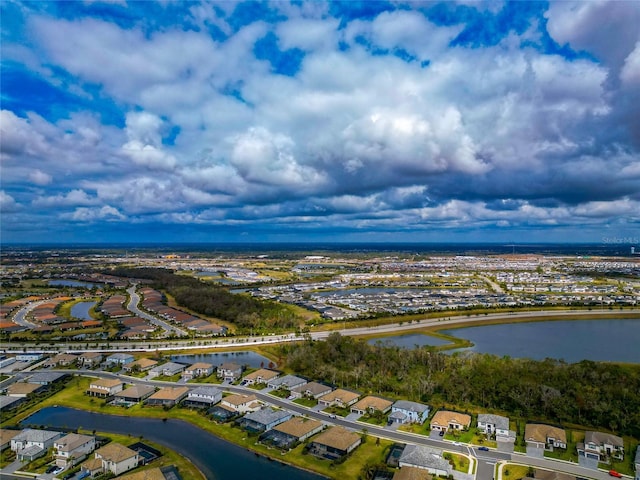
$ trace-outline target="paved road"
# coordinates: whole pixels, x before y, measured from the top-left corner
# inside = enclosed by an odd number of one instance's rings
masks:
[[[187,332],[166,322],[139,309],[140,296],[136,293],[136,284],[127,289],[130,298],[127,309],[138,316],[147,320],[153,324],[163,329],[168,333],[178,336],[190,336]]]
[[[39,326],[34,323],[26,320],[26,315],[31,311],[38,306],[48,302],[51,300],[43,300],[31,303],[30,303],[19,309],[15,314],[12,319],[13,322],[21,326],[31,329]]]
[[[253,394],[259,399],[266,403],[312,418],[319,420],[329,425],[338,425],[361,432],[365,429],[369,435],[378,437],[401,443],[423,445],[476,457],[478,463],[477,476],[478,480],[492,480],[494,466],[499,461],[508,461],[530,466],[568,473],[582,478],[598,480],[610,480],[608,473],[604,471],[587,469],[576,464],[547,458],[541,459],[517,453],[512,454],[499,452],[495,450],[481,451],[465,444],[461,445],[455,445],[450,441],[386,428],[346,419],[341,417],[332,418],[328,414],[310,409],[287,400],[276,397],[262,391],[255,390],[242,386],[199,383],[195,385],[186,385],[191,388],[202,386],[214,386],[233,393]],[[86,370],[46,370],[55,372],[74,373],[86,376],[109,378],[118,378],[128,383],[148,385],[159,387],[170,386],[175,386],[176,382],[146,380],[115,373]]]

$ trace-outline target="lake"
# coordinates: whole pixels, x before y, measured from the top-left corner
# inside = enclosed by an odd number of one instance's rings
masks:
[[[442,333],[469,340],[474,343],[473,347],[457,350],[489,353],[501,356],[524,357],[540,360],[546,358],[562,359],[571,363],[586,359],[596,361],[640,363],[640,319],[613,319],[609,320],[570,320],[491,325],[443,330]]]
[[[189,423],[179,420],[169,419],[165,422],[160,419],[127,416],[125,417],[96,413],[62,407],[48,407],[38,411],[20,423],[21,426],[32,425],[53,428],[81,428],[87,430],[95,430],[109,433],[132,434],[131,444],[137,441],[139,436],[165,446],[183,455],[191,461],[200,469],[207,479],[225,479],[250,480],[257,478],[284,478],[292,480],[318,480],[324,477],[267,459],[217,437]]]
[[[95,283],[78,281],[76,280],[66,280],[60,279],[62,280],[49,280],[48,283],[51,286],[81,287],[88,288],[92,288],[102,285]]]
[[[94,320],[89,313],[89,310],[97,303],[94,301],[90,302],[81,302],[74,304],[71,308],[71,316],[83,320]]]
[[[367,343],[374,346],[377,342],[381,342],[386,345],[387,344],[411,349],[416,347],[416,345],[420,347],[425,346],[437,346],[449,344],[451,342],[447,340],[423,334],[419,334],[410,334],[391,336],[381,337],[368,340]]]
[[[191,364],[198,362],[206,362],[217,366],[225,362],[233,362],[242,365],[247,365],[253,368],[267,367],[272,360],[252,351],[230,351],[228,352],[184,355],[174,355],[170,358],[175,362]]]

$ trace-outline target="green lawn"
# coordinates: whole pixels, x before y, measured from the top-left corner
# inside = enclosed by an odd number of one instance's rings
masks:
[[[444,437],[444,438],[449,440],[456,441],[464,443],[471,443],[474,438],[475,434],[475,430],[466,430],[468,431],[459,432],[455,431],[452,433],[447,432]]]
[[[269,391],[269,395],[284,399],[288,398],[290,396],[290,392],[289,390],[281,389],[277,389],[279,390],[274,390],[270,392]]]
[[[469,472],[470,461],[468,457],[454,453],[449,452],[445,452],[443,455],[444,458],[449,461],[449,462],[455,470],[465,473]]]
[[[345,417],[350,414],[350,409],[348,408],[341,408],[334,406],[330,406],[332,407],[328,407],[323,410],[325,413],[334,414],[344,417]]]
[[[506,463],[502,468],[502,480],[519,480],[528,476],[529,472],[529,467],[521,465],[512,464]]]
[[[301,397],[301,398],[294,400],[293,402],[298,404],[304,406],[311,408],[315,407],[318,403],[319,402],[315,399],[305,397]]]

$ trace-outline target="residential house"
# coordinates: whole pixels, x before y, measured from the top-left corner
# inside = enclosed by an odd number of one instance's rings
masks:
[[[182,478],[174,465],[168,465],[170,466],[158,467],[131,473],[118,478],[121,480],[179,480]]]
[[[73,466],[77,460],[81,459],[95,450],[96,446],[96,441],[94,436],[71,433],[55,441],[53,445],[56,464],[61,467]]]
[[[94,380],[90,383],[89,388],[85,391],[88,395],[97,397],[106,398],[112,396],[117,393],[122,391],[124,387],[124,384],[121,380],[109,378],[103,378]]]
[[[292,418],[292,413],[285,410],[278,410],[271,407],[265,407],[254,412],[248,413],[243,417],[236,421],[240,427],[252,432],[262,432],[267,431],[279,424],[280,424]]]
[[[331,392],[333,387],[321,383],[315,382],[310,382],[291,389],[290,391],[291,395],[294,399],[300,398],[304,396],[310,398],[317,399]]]
[[[279,376],[280,372],[272,370],[261,368],[243,377],[243,385],[261,384],[265,384]]]
[[[280,438],[281,443],[283,439],[287,444],[286,448],[296,442],[302,442],[308,438],[322,431],[324,424],[318,420],[308,419],[301,417],[294,417],[274,427],[273,426],[273,431],[278,433],[276,435],[280,437],[284,436],[284,439]],[[266,435],[260,440],[268,439]]]
[[[133,385],[113,395],[116,403],[131,404],[135,404],[143,401],[155,392],[155,387],[146,385]]]
[[[147,371],[159,364],[157,361],[147,358],[142,358],[124,365],[122,369],[129,373],[142,372]]]
[[[351,412],[359,414],[359,415],[372,414],[376,412],[386,413],[391,409],[393,402],[383,398],[369,395],[363,398],[353,405],[351,407]]]
[[[549,450],[553,450],[553,448],[559,448],[566,449],[566,434],[564,430],[560,428],[543,424],[527,424],[525,428],[525,435],[524,439],[529,447],[542,448]]]
[[[80,367],[85,368],[92,368],[98,365],[102,362],[103,358],[102,353],[96,352],[86,352],[79,355],[77,361]]]
[[[331,460],[335,460],[347,455],[357,448],[362,442],[361,436],[340,426],[335,426],[318,435],[309,445],[309,452],[322,458],[326,458]]]
[[[78,361],[78,356],[74,354],[60,353],[48,359],[43,365],[43,367],[48,368],[60,366],[68,366],[73,365]]]
[[[434,478],[428,471],[424,469],[420,469],[415,467],[405,466],[395,472],[392,480],[431,480]]]
[[[123,353],[115,353],[106,358],[105,361],[106,366],[113,366],[118,365],[122,367],[128,363],[132,363],[135,359],[134,355]]]
[[[184,371],[185,365],[172,362],[167,362],[167,363],[155,366],[148,370],[148,374],[149,378],[155,378],[159,376],[171,376],[176,375]]]
[[[621,437],[611,434],[601,432],[587,431],[585,435],[584,443],[578,443],[577,448],[579,455],[587,458],[591,458],[602,461],[612,458],[619,460],[624,460],[624,444]]]
[[[151,406],[155,406],[172,407],[180,402],[188,395],[189,391],[188,387],[166,387],[159,390],[147,398],[145,404]]]
[[[220,403],[223,406],[234,412],[243,414],[244,413],[256,411],[262,407],[256,396],[252,394],[251,395],[241,394],[234,394],[223,398]]]
[[[3,395],[0,395],[0,412],[6,412],[11,410],[17,407],[26,400],[26,397],[15,397]]]
[[[217,368],[217,376],[222,379],[226,381],[232,382],[238,379],[242,375],[243,367],[240,365],[233,362],[225,362]]]
[[[48,372],[39,372],[29,377],[27,380],[28,383],[41,385],[46,386],[57,383],[62,381],[68,377],[68,375],[64,373]]]
[[[503,416],[491,414],[478,414],[477,428],[489,436],[495,435],[497,437],[509,437],[509,418]]]
[[[17,382],[8,386],[6,390],[6,394],[11,397],[21,398],[25,398],[32,394],[34,395],[46,389],[46,387],[41,385],[22,382]]]
[[[341,408],[345,408],[350,406],[356,402],[360,396],[360,394],[355,392],[339,388],[323,396],[318,399],[318,404],[326,406],[324,407],[336,406]]]
[[[117,476],[136,467],[139,461],[139,457],[137,452],[127,447],[117,443],[112,442],[95,451],[95,459],[100,460],[102,472],[110,472],[114,475]]]
[[[214,369],[214,365],[209,363],[203,362],[197,362],[184,369],[182,374],[182,378],[188,381],[194,378],[203,377],[207,377],[213,373]]]
[[[432,419],[430,426],[431,430],[445,431],[450,430],[461,431],[469,428],[471,421],[470,415],[460,413],[451,411],[439,410]]]
[[[222,391],[215,387],[211,387],[201,386],[190,391],[187,397],[183,403],[184,406],[199,408],[210,407],[221,401],[222,397]]]
[[[57,439],[63,436],[63,432],[31,429],[27,428],[22,431],[11,439],[11,450],[16,452],[16,457],[21,461],[31,461],[44,455]]]
[[[410,467],[421,469],[426,471],[433,475],[443,476],[447,476],[452,473],[452,468],[448,461],[443,458],[441,450],[435,449],[430,447],[418,445],[407,445],[400,456],[398,463],[401,468]]]
[[[11,441],[15,436],[20,434],[21,432],[20,430],[16,430],[4,429],[0,428],[0,451],[3,451],[11,446]]]
[[[396,423],[417,423],[421,424],[425,422],[429,415],[430,409],[428,405],[410,401],[402,400],[398,400],[392,405],[391,412],[389,416],[389,420]]]
[[[276,378],[268,382],[268,386],[273,389],[279,389],[290,390],[296,387],[304,385],[308,383],[306,379],[292,375],[287,375],[280,377]]]

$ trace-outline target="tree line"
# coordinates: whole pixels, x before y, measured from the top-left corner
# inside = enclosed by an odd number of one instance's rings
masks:
[[[550,359],[540,361],[519,358],[499,357],[489,354],[444,354],[428,346],[410,350],[380,343],[370,345],[364,341],[334,333],[324,343],[308,340],[295,344],[286,344],[278,347],[278,353],[292,370],[315,379],[369,393],[427,403],[433,407],[452,405],[467,411],[494,412],[505,412],[519,418],[561,424],[577,424],[596,429],[603,429],[640,438],[640,365],[624,365],[584,361],[573,363]]]

